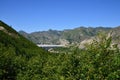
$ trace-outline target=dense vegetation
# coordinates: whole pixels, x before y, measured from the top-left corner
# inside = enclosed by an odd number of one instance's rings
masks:
[[[39,48],[34,44],[26,39],[20,35],[14,30],[6,24],[1,21],[0,22],[0,28],[4,28],[0,30],[0,80],[3,79],[3,80],[5,79],[9,79],[13,80],[16,79],[17,74],[23,71],[27,68],[28,65],[27,65],[29,61],[30,60],[34,57],[38,56],[39,55],[42,60],[42,56],[46,55],[46,51],[45,51],[40,48]]]
[[[91,45],[86,45],[86,49],[82,50],[78,48],[73,48],[69,54],[69,52],[65,51],[65,53],[50,53],[39,48],[29,41],[24,38],[11,28],[9,26],[2,22],[0,22],[0,26],[4,27],[7,31],[7,32],[0,30],[0,80],[119,80],[120,78],[120,51],[116,44],[113,45],[112,42],[112,37],[110,36],[108,37],[104,35],[99,35],[99,40],[94,40]],[[15,35],[9,35],[8,32]]]

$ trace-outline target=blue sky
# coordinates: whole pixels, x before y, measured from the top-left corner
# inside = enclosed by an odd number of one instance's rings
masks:
[[[30,32],[47,30],[50,29],[56,30],[71,29],[82,26],[88,27],[91,26],[96,27],[100,26],[111,27],[115,27],[120,25],[120,0],[0,0],[0,19],[8,24],[18,31],[21,30],[23,30],[30,33]]]

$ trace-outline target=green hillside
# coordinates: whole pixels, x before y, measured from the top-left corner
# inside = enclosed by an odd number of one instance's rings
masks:
[[[15,80],[16,77],[14,76],[17,76],[18,73],[24,70],[23,68],[25,68],[30,59],[31,60],[33,58],[35,57],[33,56],[39,56],[39,58],[43,58],[41,57],[44,56],[46,53],[47,52],[42,49],[37,47],[36,45],[29,41],[25,38],[16,32],[16,31],[6,24],[4,22],[0,21],[0,80],[4,80],[8,79],[9,80]]]
[[[72,49],[69,50],[69,48],[64,49],[64,48],[59,49],[59,53],[50,53],[42,49],[37,47],[36,45],[29,41],[19,34],[9,26],[3,22],[1,20],[0,22],[0,80],[119,80],[120,78],[120,50],[118,47],[118,45],[119,43],[112,44],[112,42],[113,36],[105,34],[100,34],[95,38],[99,40],[92,40],[94,41],[90,44],[87,44],[85,49],[80,49],[71,45]],[[62,54],[61,52],[62,50]]]

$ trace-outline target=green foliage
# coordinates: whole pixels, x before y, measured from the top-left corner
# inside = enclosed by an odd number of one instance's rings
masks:
[[[26,39],[22,36],[17,33],[16,31],[11,28],[6,24],[2,22],[0,22],[0,26],[5,28],[3,29],[5,30],[0,30],[0,80],[2,79],[2,80],[6,79],[11,80],[16,80],[18,73],[20,73],[25,70],[26,70],[28,64],[27,62],[33,58],[35,56],[47,55],[46,54],[47,51],[45,51],[40,48],[39,48],[34,44]],[[15,35],[10,35],[13,34]],[[16,36],[17,34],[17,38]]]
[[[104,34],[101,35],[101,33],[92,43],[92,44],[86,46],[86,49],[82,50],[76,47],[71,47],[70,50],[67,48],[61,48],[58,52],[62,51],[62,53],[50,53],[39,48],[36,45],[22,37],[20,34],[19,37],[15,37],[8,34],[3,31],[0,31],[0,80],[119,80],[120,78],[120,52],[118,46],[117,48],[117,44],[112,45],[112,37]],[[17,34],[12,30],[10,30],[10,34],[11,33]],[[10,27],[6,25],[5,25],[1,25],[3,26]]]

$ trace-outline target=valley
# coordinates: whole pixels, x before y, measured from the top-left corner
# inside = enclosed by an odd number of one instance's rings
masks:
[[[119,27],[114,28],[110,29],[102,28],[102,30],[107,31],[107,32],[100,33],[96,35],[99,31],[101,32],[101,28],[95,28],[95,30],[97,29],[96,33],[95,34],[92,30],[92,34],[90,34],[83,33],[86,29],[82,28],[83,32],[81,32],[81,27],[78,31],[71,30],[60,32],[59,35],[57,31],[40,32],[34,36],[29,34],[23,36],[26,36],[26,38],[22,36],[23,34],[24,33],[19,34],[18,32],[8,25],[2,21],[0,21],[0,80],[111,80],[111,79],[115,80],[119,80],[120,78],[119,73],[120,75],[120,59],[119,38]],[[58,47],[48,50],[48,51],[42,48],[43,47]],[[56,41],[60,41],[58,39],[62,39],[62,43],[64,44],[66,43],[65,47],[58,42]],[[79,43],[83,44],[85,43],[84,47],[80,47]],[[114,30],[112,34],[109,33],[110,30]],[[40,43],[37,47],[36,43]],[[53,35],[58,35],[54,38]],[[36,36],[41,36],[39,40],[39,37]],[[55,32],[54,34],[50,34],[51,33],[52,33]],[[49,34],[49,36],[44,36]],[[57,36],[62,36],[59,38]],[[78,35],[80,36],[78,39]],[[43,39],[44,41],[43,43],[42,41]],[[89,32],[87,27],[87,30]],[[44,45],[40,45],[43,44],[44,43]],[[82,36],[85,35],[87,36]]]

